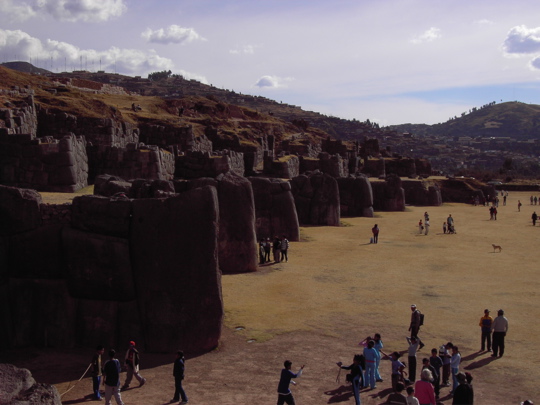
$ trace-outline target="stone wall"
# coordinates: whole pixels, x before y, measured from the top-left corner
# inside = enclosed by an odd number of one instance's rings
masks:
[[[147,351],[173,351],[181,347],[190,352],[208,351],[217,346],[220,336],[223,314],[220,276],[218,265],[218,204],[216,188],[204,187],[165,199],[112,199],[95,196],[76,197],[71,208],[71,223],[51,222],[43,217],[51,215],[52,207],[42,208],[41,197],[34,191],[0,186],[0,219],[4,225],[0,230],[0,323],[3,327],[0,342],[4,347],[23,347],[27,346],[56,347],[94,346],[97,341],[113,347],[135,339]]]
[[[373,193],[371,185],[368,178],[364,175],[357,175],[344,178],[338,178],[337,181],[339,189],[341,215],[344,216],[356,217],[360,216],[367,217],[373,217]]]
[[[419,206],[438,206],[442,205],[442,198],[440,188],[436,183],[428,181],[408,180],[402,180],[402,186],[405,192],[405,197],[407,204]]]
[[[140,141],[146,144],[155,145],[165,148],[172,146],[176,146],[179,151],[188,152],[186,151],[212,152],[213,148],[212,143],[206,136],[195,137],[192,125],[186,125],[177,127],[173,126],[166,126],[150,124],[142,124],[140,127]]]
[[[74,192],[86,186],[88,175],[88,160],[86,152],[86,141],[84,137],[77,137],[73,134],[67,135],[58,141],[52,138],[38,139],[32,139],[32,135],[0,135],[0,184],[21,187],[31,187],[41,191]]]
[[[377,211],[405,211],[405,194],[400,177],[393,175],[389,175],[383,183],[383,181],[373,182],[371,184],[373,192],[373,208]]]
[[[364,164],[361,171],[364,175],[365,174],[370,177],[386,177],[385,159],[381,157],[382,158],[368,158],[364,159]]]
[[[223,273],[234,273],[253,272],[257,270],[257,244],[255,228],[255,203],[251,184],[247,179],[230,172],[225,175],[221,174],[215,178],[203,178],[187,181],[174,181],[175,190],[180,193],[206,186],[212,186],[217,189],[219,204],[219,236],[218,243],[219,267]]]
[[[37,109],[37,118],[38,124],[37,137],[43,137],[50,136],[58,139],[69,133],[73,133],[77,135],[84,135],[88,142],[95,145],[106,146],[126,147],[128,143],[135,143],[139,142],[139,129],[132,124],[124,121],[108,118],[78,117],[74,115],[59,111],[54,111],[38,106]]]
[[[0,109],[0,136],[3,135],[30,134],[32,139],[37,135],[37,120],[35,106],[33,96],[29,94],[24,101],[9,103],[14,107]]]
[[[386,174],[392,174],[396,175],[400,177],[407,177],[416,176],[417,174],[416,170],[415,159],[409,158],[386,158],[385,161],[385,166]]]
[[[240,176],[244,176],[244,161],[243,154],[229,150],[217,151],[212,153],[206,152],[187,152],[177,157],[175,163],[175,177],[179,178],[190,179],[205,177],[215,177],[223,173],[232,172]]]
[[[255,204],[256,226],[256,230],[257,240],[285,235],[289,241],[298,241],[300,237],[299,222],[294,200],[291,190],[291,186],[290,182],[279,179],[275,179],[258,177],[250,177],[249,180],[252,184]]]
[[[264,160],[264,166],[263,173],[268,176],[287,179],[291,179],[299,175],[300,171],[300,162],[298,156],[288,155],[282,155],[275,159],[274,159],[272,154],[266,154]]]
[[[32,376],[29,370],[18,368],[10,364],[0,364],[0,404],[5,405],[61,405],[61,397],[55,386],[47,384],[37,383]]]
[[[343,157],[339,154],[331,155],[323,151],[319,156],[320,171],[321,171],[330,175],[337,178],[341,177],[345,177],[349,175],[348,164],[348,159]]]
[[[174,177],[175,167],[175,156],[170,152],[153,145],[148,145],[131,143],[124,147],[105,146],[103,145],[88,147],[89,162],[91,170],[89,174],[90,182],[94,182],[95,178],[99,175],[104,174],[116,175],[125,179],[133,179],[140,178],[151,179],[170,180]]]
[[[291,190],[294,197],[298,217],[300,225],[315,225],[340,226],[340,201],[338,184],[335,178],[327,174],[316,171],[298,176],[291,180]]]

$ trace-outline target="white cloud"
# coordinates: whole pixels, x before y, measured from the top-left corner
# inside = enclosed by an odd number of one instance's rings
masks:
[[[427,42],[431,42],[441,38],[441,32],[440,28],[432,27],[423,33],[411,39],[410,42],[414,44],[418,44]]]
[[[172,43],[176,44],[180,44],[192,42],[196,40],[206,40],[198,34],[193,28],[186,28],[176,25],[171,25],[165,29],[152,30],[148,28],[140,35],[150,43],[168,44]]]
[[[540,27],[530,29],[523,25],[514,27],[510,30],[503,44],[503,50],[508,54],[532,54],[540,52]]]
[[[12,19],[19,21],[27,20],[40,15],[50,15],[56,19],[62,21],[87,21],[94,22],[105,21],[121,15],[128,9],[123,0],[0,0],[0,8],[2,11],[2,19],[5,21]]]
[[[256,50],[257,46],[251,45],[243,45],[245,46],[234,48],[236,49],[232,49],[228,52],[231,54],[247,54],[251,55],[255,53],[255,48]]]
[[[127,74],[143,74],[157,71],[173,69],[174,65],[170,59],[159,56],[154,50],[144,51],[133,49],[121,49],[113,46],[107,50],[101,51],[90,49],[81,49],[68,43],[48,39],[44,42],[20,30],[13,31],[0,29],[0,52],[9,55],[17,55],[19,60],[53,60],[59,62],[63,69],[64,65],[79,69],[82,60],[86,63],[100,64],[102,69]]]
[[[255,83],[255,87],[271,89],[274,89],[287,87],[286,82],[289,82],[295,79],[290,78],[281,78],[277,76],[264,75]]]
[[[495,23],[493,21],[486,19],[475,20],[474,22],[479,25],[494,25]]]

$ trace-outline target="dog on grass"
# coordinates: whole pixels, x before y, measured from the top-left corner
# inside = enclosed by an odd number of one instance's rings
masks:
[[[492,245],[494,252],[497,250],[499,251],[499,253],[502,251],[502,247],[498,245],[492,244]]]

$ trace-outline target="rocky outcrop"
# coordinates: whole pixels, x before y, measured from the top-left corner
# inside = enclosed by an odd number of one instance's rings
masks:
[[[10,364],[0,364],[0,404],[7,405],[61,405],[61,399],[57,389],[53,385],[36,383],[29,370],[18,368]]]
[[[296,209],[293,195],[292,195],[290,182],[277,179],[250,177],[249,180],[252,185],[255,203],[256,221],[256,229],[257,239],[268,238],[285,235],[289,241],[298,241],[300,236],[298,215]]]
[[[373,208],[377,211],[405,211],[405,193],[401,183],[400,177],[393,175],[389,175],[385,182],[380,181],[371,183],[373,194]]]
[[[373,217],[373,194],[371,184],[365,175],[356,175],[337,179],[339,190],[341,215],[344,216],[356,217],[360,216],[367,217]]]
[[[338,184],[335,178],[329,175],[316,171],[317,172],[307,173],[293,178],[291,182],[291,190],[294,197],[298,217],[300,225],[315,225],[340,226],[340,201]]]
[[[40,205],[42,201],[41,195],[34,190],[22,189],[0,185],[0,222],[2,225],[0,228],[0,235],[10,235],[19,233],[34,229],[41,225]]]

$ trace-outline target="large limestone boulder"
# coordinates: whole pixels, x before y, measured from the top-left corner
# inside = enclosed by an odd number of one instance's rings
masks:
[[[61,243],[61,235],[62,225],[55,224],[53,225],[44,226],[25,232],[16,234],[10,238],[6,259],[10,277],[21,278],[56,279],[61,278],[65,276],[65,268],[61,254],[63,247]],[[2,245],[0,240],[0,269],[2,260]],[[2,271],[0,270],[0,278]]]
[[[176,191],[180,193],[190,189],[194,189],[207,186],[211,186],[217,189],[219,204],[219,238],[218,242],[219,260],[219,266],[222,272],[227,274],[234,273],[251,272],[257,270],[257,261],[255,217],[255,205],[252,187],[251,183],[245,178],[230,172],[225,175],[221,174],[215,178],[201,178],[188,181],[178,181],[174,183]]]
[[[86,196],[74,197],[72,205],[72,226],[77,229],[84,231],[125,238],[129,235],[132,206],[131,201],[127,199],[112,199],[100,196],[93,195],[84,195]]]
[[[373,217],[373,194],[371,184],[366,175],[356,175],[337,179],[340,196],[340,203],[341,215],[355,217],[360,216]]]
[[[29,370],[18,368],[10,364],[0,364],[0,404],[5,405],[61,405],[61,399],[57,390],[54,386],[47,384],[36,383]]]
[[[37,191],[33,190],[10,187],[0,185],[0,222],[3,226],[0,226],[0,235],[10,235],[34,229],[41,225],[40,205],[42,201],[41,195]]]
[[[442,205],[442,198],[439,186],[435,183],[429,181],[407,180],[402,180],[402,186],[405,192],[405,198],[408,204],[418,206],[438,206]]]
[[[211,350],[217,346],[221,332],[223,316],[223,306],[221,288],[221,273],[218,267],[218,231],[219,209],[217,189],[208,186],[188,191],[172,198],[160,199],[142,199],[133,201],[133,223],[130,236],[131,258],[142,327],[147,351],[173,351],[180,347],[189,352],[199,352]]]
[[[374,204],[373,202],[373,208],[378,211],[405,211],[405,193],[402,187],[401,179],[396,175],[388,175],[386,181],[387,182],[373,182],[372,184]]]
[[[279,179],[274,179],[255,177],[250,177],[249,180],[252,185],[255,203],[256,221],[256,233],[258,239],[284,235],[291,241],[299,241],[299,223],[290,183]]]
[[[295,203],[300,224],[304,224],[334,226],[340,226],[340,206],[339,189],[336,179],[329,175],[316,171],[311,173],[307,173],[293,178],[291,182],[291,188]]]
[[[135,299],[135,290],[131,266],[129,243],[127,239],[85,232],[67,227],[62,230],[62,238],[64,249],[64,259],[67,269],[67,278],[71,295],[76,298],[84,298],[94,300],[129,301]]]
[[[257,262],[256,247],[257,243],[255,229],[255,206],[252,187],[250,181],[229,171],[227,174],[218,177],[219,221],[218,249],[219,253],[219,267],[223,273],[253,272],[257,270]]]
[[[40,280],[10,279],[8,292],[10,309],[11,325],[3,326],[9,329],[13,347],[37,346],[42,347],[74,347],[75,337],[76,301],[69,295],[65,280]]]

